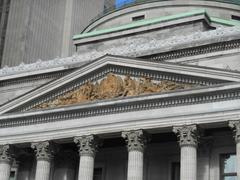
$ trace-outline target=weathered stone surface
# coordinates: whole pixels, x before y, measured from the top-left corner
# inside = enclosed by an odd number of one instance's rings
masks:
[[[171,81],[164,80],[159,82],[153,82],[150,78],[146,77],[140,78],[139,79],[130,77],[131,76],[126,76],[123,78],[114,74],[109,73],[106,77],[99,82],[94,83],[88,82],[77,89],[67,93],[51,101],[41,104],[35,108],[48,108],[74,104],[83,103],[91,101],[121,97],[132,96],[136,96],[144,94],[149,94],[153,93],[166,92],[174,90],[191,88],[191,85],[187,84],[182,84]]]

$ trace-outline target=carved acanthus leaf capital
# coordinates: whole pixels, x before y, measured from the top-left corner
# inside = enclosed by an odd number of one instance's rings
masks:
[[[74,141],[77,145],[79,149],[79,155],[82,156],[92,156],[94,157],[98,149],[99,145],[99,138],[97,136],[93,135],[88,135],[86,136],[75,137],[74,140]]]
[[[238,121],[229,121],[229,127],[233,130],[234,136],[234,138],[237,144],[238,143],[240,142],[240,120],[236,120]]]
[[[0,162],[11,163],[12,161],[13,150],[11,146],[9,145],[0,145]]]
[[[32,143],[31,145],[32,149],[34,149],[36,156],[37,160],[48,160],[48,161],[52,159],[56,149],[54,144],[50,141],[42,141],[44,142],[40,142]]]
[[[198,141],[199,135],[198,136],[197,126],[195,125],[183,125],[185,126],[173,127],[173,131],[177,136],[179,140],[179,143],[181,147],[184,146],[196,146],[198,145]]]
[[[146,133],[142,130],[132,130],[134,131],[130,131],[122,132],[122,136],[125,140],[127,144],[128,151],[139,151],[143,152],[148,139],[148,137]]]

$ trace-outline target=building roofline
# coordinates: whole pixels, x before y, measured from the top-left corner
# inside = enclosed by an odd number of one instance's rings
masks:
[[[73,36],[73,40],[78,40],[80,39],[92,37],[107,34],[117,32],[131,29],[136,28],[142,27],[165,22],[176,20],[183,18],[200,15],[205,15],[209,21],[209,22],[214,23],[220,24],[228,26],[240,26],[240,23],[236,21],[227,20],[219,18],[211,17],[210,17],[205,9],[200,9],[192,11],[191,11],[168,16],[161,17],[143,20],[115,27],[111,28],[104,29],[88,32],[76,35]]]

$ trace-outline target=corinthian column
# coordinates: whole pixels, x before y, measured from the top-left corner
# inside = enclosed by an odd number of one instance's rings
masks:
[[[11,153],[11,149],[10,145],[0,145],[0,179],[3,180],[9,180],[10,176],[11,166],[12,158]]]
[[[198,142],[197,140],[198,138],[197,129],[196,125],[184,125],[186,126],[175,127],[173,128],[173,132],[177,135],[179,139],[179,143],[181,150],[180,175],[180,180],[196,180],[197,178],[197,146]]]
[[[147,141],[146,137],[143,131],[144,130],[136,130],[134,131],[122,132],[122,137],[124,138],[127,143],[128,153],[128,167],[127,180],[143,180],[143,163],[144,151],[145,145]]]
[[[54,151],[54,147],[52,143],[48,141],[46,141],[42,142],[32,143],[31,147],[35,150],[37,162],[36,169],[35,180],[49,180],[50,176],[51,164],[51,159],[52,161]]]
[[[238,178],[236,179],[240,179],[240,121],[230,121],[229,123],[229,127],[233,130],[235,142],[236,142],[236,148],[237,164],[237,176]]]
[[[86,136],[76,137],[75,136],[74,141],[77,145],[79,149],[80,161],[79,169],[78,180],[93,180],[94,166],[94,162],[95,156],[98,146],[98,142],[99,142],[97,137],[93,135],[90,135]]]

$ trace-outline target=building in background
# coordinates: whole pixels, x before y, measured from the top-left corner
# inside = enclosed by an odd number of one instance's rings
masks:
[[[0,68],[0,180],[65,180],[225,180],[236,180],[240,178],[240,108],[240,2],[236,0],[127,0],[123,1],[115,0],[4,0],[1,4],[1,45],[2,70]]]

